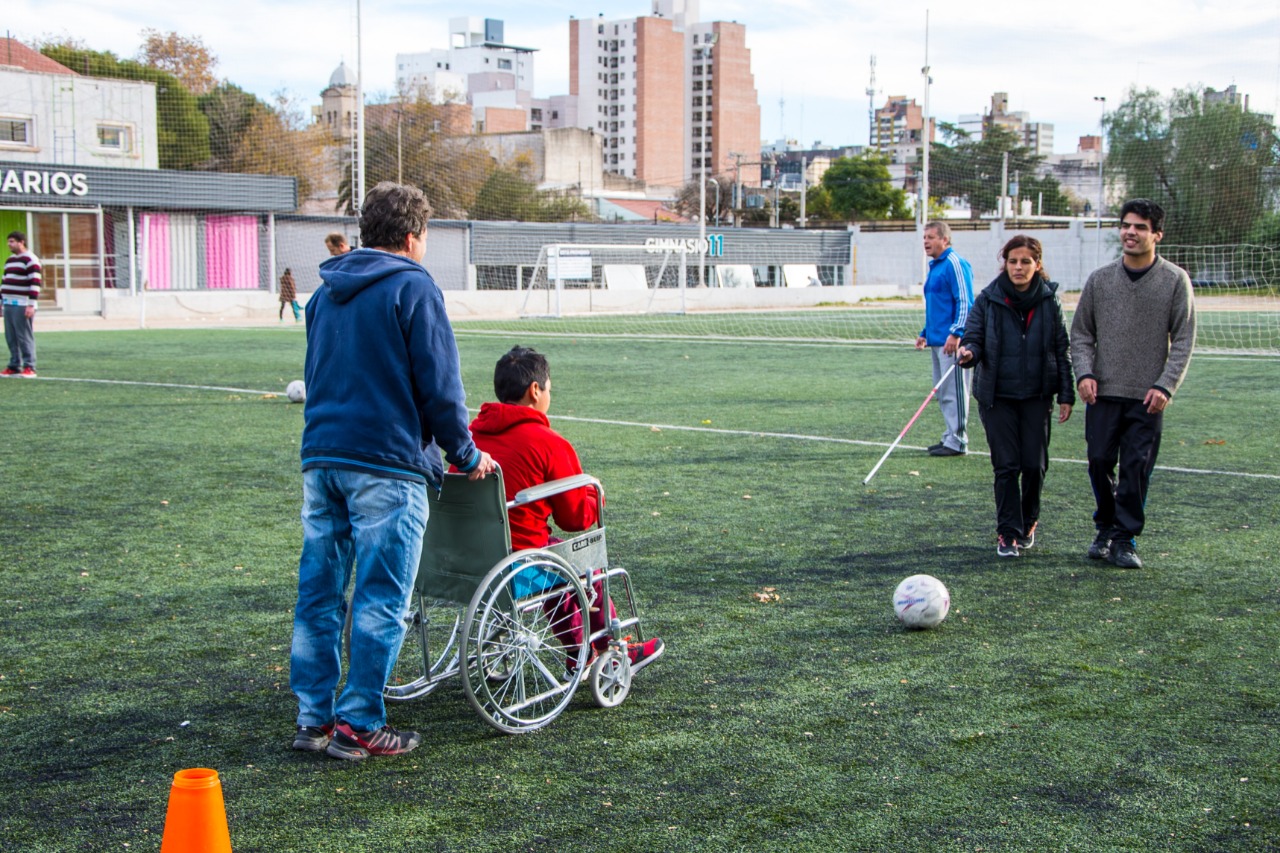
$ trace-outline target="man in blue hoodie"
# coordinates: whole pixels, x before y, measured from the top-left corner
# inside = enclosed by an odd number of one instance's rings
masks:
[[[422,742],[419,733],[398,731],[386,724],[382,691],[403,639],[405,614],[419,563],[428,512],[427,487],[440,487],[443,471],[440,448],[450,463],[475,480],[494,470],[494,462],[472,443],[455,340],[440,291],[422,265],[430,206],[417,188],[383,181],[366,194],[359,222],[362,249],[329,258],[319,267],[323,285],[306,304],[307,344],[304,372],[307,395],[301,452],[303,476],[303,540],[291,657],[290,687],[300,700],[294,748],[346,759],[407,753]],[[342,594],[355,566],[348,673],[342,695],[334,697],[341,674],[341,638],[345,616]]]
[[[945,222],[933,221],[926,224],[923,234],[924,251],[929,258],[929,268],[924,286],[925,324],[916,342],[916,349],[930,348],[932,356],[933,380],[936,385],[948,368],[955,367],[950,376],[938,388],[936,396],[944,421],[944,430],[941,441],[927,448],[930,455],[945,457],[964,455],[967,451],[967,416],[971,371],[959,369],[956,362],[958,346],[963,335],[973,298],[971,265],[951,248],[951,229]]]

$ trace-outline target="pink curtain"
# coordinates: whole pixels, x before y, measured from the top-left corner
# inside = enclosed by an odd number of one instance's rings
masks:
[[[211,289],[256,289],[260,287],[259,270],[258,222],[255,216],[206,216],[205,221],[205,243],[207,286]]]
[[[142,233],[139,238],[146,253],[144,274],[146,288],[150,290],[167,290],[171,288],[170,259],[169,219],[168,214],[154,213],[143,213],[142,218]]]

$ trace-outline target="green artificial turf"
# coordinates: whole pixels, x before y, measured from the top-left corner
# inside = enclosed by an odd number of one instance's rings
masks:
[[[1018,560],[996,559],[990,467],[976,414],[969,457],[934,460],[921,450],[941,433],[933,405],[868,486],[861,482],[930,388],[928,355],[898,348],[460,335],[470,405],[491,398],[491,364],[512,343],[533,343],[550,356],[555,381],[552,420],[606,487],[611,561],[630,569],[646,627],[667,639],[667,656],[641,674],[622,707],[597,710],[585,688],[552,726],[527,736],[502,736],[482,723],[455,684],[388,710],[393,725],[422,730],[425,743],[409,756],[351,764],[289,750],[296,704],[288,689],[288,654],[300,534],[298,448],[303,408],[284,401],[283,385],[300,376],[305,340],[296,329],[39,333],[41,379],[0,381],[4,429],[0,620],[0,848],[37,851],[159,849],[172,774],[183,767],[214,767],[222,779],[233,849],[245,851],[1270,850],[1280,845],[1280,688],[1276,687],[1280,468],[1274,424],[1280,401],[1276,360],[1198,358],[1169,412],[1139,551],[1147,568],[1129,572],[1086,560],[1093,503],[1084,466],[1083,409],[1056,430],[1037,546]],[[899,579],[921,571],[941,577],[952,591],[952,613],[937,630],[906,632],[894,620],[889,598]]]

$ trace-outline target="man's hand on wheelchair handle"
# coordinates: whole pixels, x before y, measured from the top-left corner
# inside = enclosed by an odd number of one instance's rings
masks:
[[[468,479],[472,481],[478,480],[497,469],[497,466],[489,453],[482,451],[479,462],[468,474]]]

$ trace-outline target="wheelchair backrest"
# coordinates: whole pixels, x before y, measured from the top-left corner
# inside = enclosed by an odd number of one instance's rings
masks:
[[[510,538],[504,484],[499,470],[479,480],[472,481],[462,474],[445,474],[440,493],[428,488],[429,512],[418,576],[415,585],[421,594],[467,604],[480,582],[496,564],[510,553]]]

